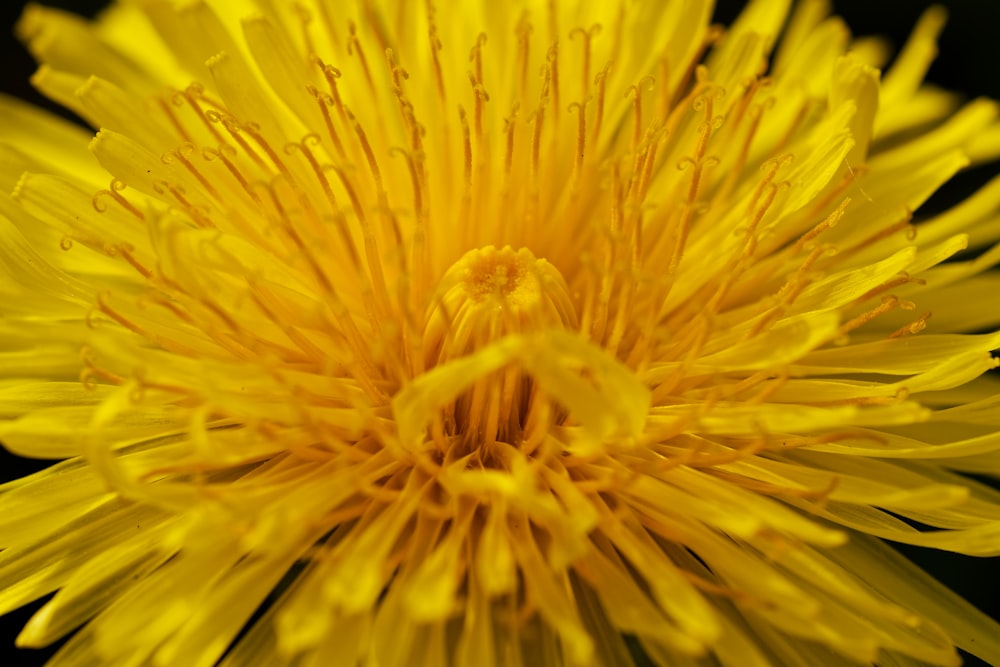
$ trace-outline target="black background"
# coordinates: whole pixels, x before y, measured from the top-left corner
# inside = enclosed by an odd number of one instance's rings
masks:
[[[1000,0],[946,0],[936,3],[925,0],[832,0],[835,12],[846,18],[853,32],[858,35],[879,34],[887,36],[896,48],[902,44],[921,11],[932,4],[942,4],[949,9],[950,20],[940,41],[940,54],[928,75],[931,81],[973,97],[984,95],[1000,99],[1000,42],[996,37],[1000,29]],[[973,558],[909,548],[900,548],[904,553],[993,617],[1000,617],[1000,560]],[[35,66],[29,55],[14,39],[11,28],[25,3],[0,1],[0,92],[15,95],[55,109],[32,90],[27,80]],[[51,654],[51,650],[12,652],[14,636],[39,603],[0,619],[0,665],[39,665]],[[937,205],[945,205],[966,195],[990,175],[1000,172],[1000,165],[992,165],[962,175],[934,198]],[[0,452],[0,481],[15,478],[41,467],[40,462],[24,461]],[[93,14],[105,3],[93,0],[50,0],[44,4],[66,8],[82,14]],[[738,0],[718,0],[715,20],[728,24],[744,3]],[[981,661],[967,660],[967,665],[983,665]]]

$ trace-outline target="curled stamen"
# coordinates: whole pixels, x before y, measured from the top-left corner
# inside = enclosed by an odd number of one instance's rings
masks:
[[[216,148],[210,147],[206,147],[202,148],[202,156],[206,161],[210,161],[223,158],[223,154],[229,158],[237,157],[237,153],[235,148],[228,144],[222,144]]]
[[[193,143],[189,142],[185,142],[178,147],[178,148],[167,151],[161,155],[160,159],[163,164],[170,165],[187,158],[194,153],[195,147]]]
[[[341,70],[331,65],[326,64],[322,61],[317,59],[318,63],[329,88],[334,107],[338,109],[338,113],[343,117],[344,113],[343,107],[337,83],[342,76]]]
[[[120,194],[127,186],[122,180],[115,178],[110,182],[110,189],[99,191],[92,196],[92,207],[99,213],[103,213],[107,211],[109,207],[103,201],[107,196],[113,199],[127,211],[139,219],[145,222],[145,215]]]
[[[242,170],[235,164],[233,160],[237,155],[235,148],[228,145],[222,145],[218,149],[208,148],[204,148],[202,152],[206,160],[212,160],[217,159],[221,160],[229,172],[251,198],[254,203],[260,206],[262,203],[256,191],[247,179]]]
[[[84,367],[80,373],[79,378],[85,389],[89,391],[96,390],[99,384],[96,380],[100,379],[115,384],[120,384],[124,382],[124,378],[98,366],[95,354],[89,346],[85,345],[80,348],[79,357]]]
[[[394,53],[392,49],[388,48],[385,53],[395,91],[400,94],[402,90],[402,81],[409,79],[409,73],[395,62]]]
[[[596,107],[591,138],[592,143],[596,143],[599,136],[603,120],[606,95],[606,89],[607,79],[610,72],[611,64],[609,61],[596,75],[594,79],[594,84],[597,90],[596,95]]]
[[[655,85],[655,78],[650,75],[646,75],[636,83],[629,86],[624,95],[625,99],[631,98],[633,102],[633,129],[631,149],[633,153],[638,153],[643,134],[642,119],[643,119],[642,102],[642,95],[643,87],[648,92],[653,90]]]
[[[319,90],[310,84],[306,89],[317,100],[324,122],[328,134],[338,155],[343,159],[347,156],[338,133],[333,123],[333,119],[330,113],[330,108],[339,108],[341,114],[344,110],[332,96]]]
[[[824,232],[835,227],[844,214],[851,201],[850,197],[846,197],[836,209],[832,212],[822,221],[800,237],[793,246],[793,253],[797,253],[804,249],[812,249],[814,239]]]
[[[84,321],[87,328],[94,330],[98,329],[100,325],[100,318],[96,317],[101,311],[95,306],[90,306],[84,316]]]
[[[482,80],[482,49],[488,41],[486,33],[480,32],[477,36],[476,40],[470,51],[468,61],[473,64],[477,79]]]
[[[301,141],[302,146],[319,146],[322,142],[321,138],[318,133],[314,132],[310,132],[304,136]]]
[[[168,151],[161,156],[161,161],[165,164],[170,164],[174,162],[179,162],[195,177],[205,190],[212,196],[218,198],[219,194],[212,181],[205,176],[194,164],[189,158],[196,151],[196,147],[191,142],[186,142],[177,149]]]
[[[693,99],[692,106],[695,111],[704,111],[706,118],[710,118],[714,107],[714,103],[725,98],[726,91],[724,87],[709,83],[706,79],[704,88],[702,92]]]
[[[865,312],[842,325],[839,330],[839,334],[842,336],[866,324],[881,315],[895,309],[900,306],[900,300],[894,295],[888,295],[883,297],[879,305]]]
[[[124,242],[117,245],[118,254],[126,260],[143,278],[148,279],[153,275],[152,271],[139,262],[134,253],[135,248],[130,244]]]
[[[225,124],[227,120],[232,118],[228,114],[224,114],[214,109],[206,111],[204,115],[211,123]]]
[[[887,338],[894,339],[917,334],[924,330],[927,325],[927,321],[932,315],[931,311],[927,311],[920,316],[917,320],[889,334]]]
[[[88,368],[83,368],[79,374],[79,380],[85,391],[92,392],[97,390],[99,386],[97,379],[99,375],[94,369]]]
[[[631,85],[627,88],[623,97],[626,99],[630,98],[634,99],[641,94],[643,87],[648,92],[654,90],[656,78],[651,75],[646,75],[640,79],[637,83]]]
[[[285,154],[290,156],[298,152],[304,152],[306,149],[304,145],[304,139],[300,142],[296,142],[292,141],[285,144],[282,149]]]

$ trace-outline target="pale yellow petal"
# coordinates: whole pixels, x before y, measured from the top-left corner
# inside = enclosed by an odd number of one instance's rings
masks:
[[[941,7],[932,7],[923,13],[906,44],[887,74],[883,88],[883,102],[888,106],[905,104],[920,85],[931,63],[937,54],[937,38],[947,18],[946,11]]]
[[[928,618],[946,630],[959,647],[991,663],[1000,662],[1000,634],[994,621],[939,583],[889,547],[872,538],[859,536],[844,548],[831,552],[830,557],[870,583],[875,589]],[[914,586],[913,581],[919,582],[920,586]]]
[[[8,130],[4,135],[4,140],[11,143],[35,161],[46,166],[48,171],[76,177],[95,187],[106,185],[109,179],[92,156],[81,149],[86,146],[92,134],[67,121],[6,96],[0,96],[0,123]]]

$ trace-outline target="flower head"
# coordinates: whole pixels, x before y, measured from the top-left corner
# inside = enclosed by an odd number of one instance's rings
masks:
[[[0,611],[57,591],[18,637],[23,646],[42,646],[82,626],[55,657],[56,664],[576,665],[701,664],[958,663],[957,647],[1000,662],[998,626],[895,554],[881,539],[982,556],[1000,554],[1000,494],[961,473],[1000,474],[994,350],[1000,315],[976,301],[996,287],[998,180],[950,211],[914,224],[914,211],[959,168],[1000,155],[998,105],[921,86],[943,13],[928,11],[889,70],[881,43],[855,39],[822,1],[753,1],[729,30],[710,25],[711,2],[491,2],[450,6],[398,1],[120,0],[94,23],[32,5],[17,30],[42,64],[33,83],[99,130],[95,136],[8,99],[1,103],[0,291],[4,305],[0,440],[16,454],[67,461],[0,488]]]

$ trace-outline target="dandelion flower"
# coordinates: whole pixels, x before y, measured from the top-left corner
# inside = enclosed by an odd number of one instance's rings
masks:
[[[41,65],[32,83],[92,125],[97,136],[6,98],[0,105],[0,290],[3,302],[0,439],[16,455],[63,461],[0,489],[0,612],[55,592],[17,637],[23,647],[43,646],[79,629],[53,658],[53,665],[682,665],[959,664],[958,648],[1000,664],[1000,627],[891,550],[883,540],[978,556],[1000,554],[1000,493],[964,474],[1000,475],[1000,412],[994,368],[1000,311],[982,306],[998,290],[1000,179],[948,212],[914,223],[916,209],[960,168],[1000,156],[998,105],[922,86],[944,12],[928,11],[890,68],[881,42],[854,38],[822,1],[755,0],[728,29],[710,25],[710,2],[408,2],[404,0],[120,0],[94,22],[31,5],[16,28]]]

